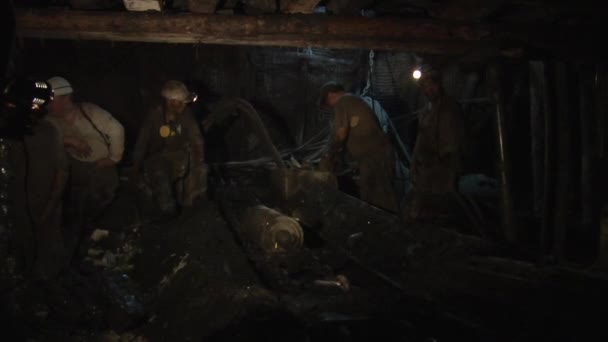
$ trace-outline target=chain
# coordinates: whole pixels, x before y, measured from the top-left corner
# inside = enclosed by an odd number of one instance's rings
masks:
[[[369,57],[369,63],[368,61],[369,68],[367,76],[367,82],[360,96],[364,96],[368,93],[371,86],[371,81],[373,70],[374,61],[374,57],[375,55],[373,50],[370,50]]]

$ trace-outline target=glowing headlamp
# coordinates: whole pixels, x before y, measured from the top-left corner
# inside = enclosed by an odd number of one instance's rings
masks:
[[[421,70],[417,69],[413,71],[412,76],[415,80],[417,80],[421,78],[422,77],[422,73]]]

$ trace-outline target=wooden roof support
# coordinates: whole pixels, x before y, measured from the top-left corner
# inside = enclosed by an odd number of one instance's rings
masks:
[[[464,53],[477,50],[510,51],[515,47],[529,46],[534,48],[549,49],[568,45],[570,35],[555,28],[543,28],[513,30],[484,28],[478,25],[458,24],[433,21],[410,20],[386,17],[369,18],[316,15],[225,16],[209,14],[182,13],[178,14],[126,12],[108,12],[32,9],[18,9],[16,15],[17,33],[21,37],[176,43],[191,43],[299,47],[319,47],[343,49],[358,49],[397,50],[436,54]]]

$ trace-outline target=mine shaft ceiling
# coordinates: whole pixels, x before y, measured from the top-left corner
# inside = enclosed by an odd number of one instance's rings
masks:
[[[475,51],[488,51],[493,55],[517,57],[530,53],[603,57],[604,53],[593,38],[593,33],[600,29],[602,17],[596,1],[559,1],[537,0],[505,1],[460,0],[444,1],[418,0],[330,0],[326,1],[308,0],[252,0],[248,1],[224,0],[175,0],[161,11],[136,12],[127,10],[122,0],[16,0],[18,34],[23,37],[181,43],[343,48],[366,48],[382,50],[397,50],[436,54],[448,54]],[[153,0],[124,0],[124,3],[136,1],[157,1]]]

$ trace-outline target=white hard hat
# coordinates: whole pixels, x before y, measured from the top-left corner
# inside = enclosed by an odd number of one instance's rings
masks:
[[[73,93],[73,89],[70,83],[65,79],[61,77],[53,77],[47,80],[47,81],[50,85],[53,91],[54,96],[58,96],[67,95]]]
[[[175,80],[171,80],[166,82],[162,88],[161,93],[162,96],[167,99],[181,101],[186,103],[190,101],[190,93],[184,83]]]

